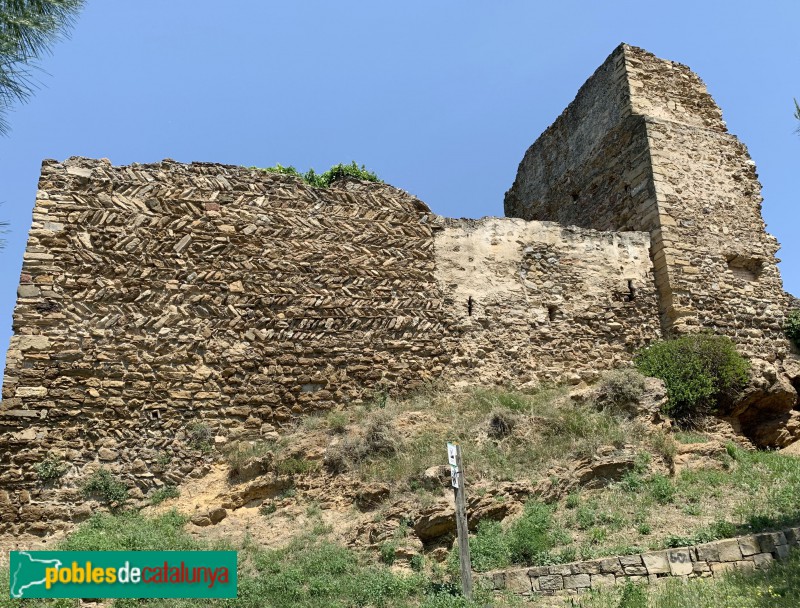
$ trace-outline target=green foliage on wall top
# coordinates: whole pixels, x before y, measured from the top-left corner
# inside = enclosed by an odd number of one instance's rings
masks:
[[[323,173],[317,174],[313,168],[304,173],[299,172],[294,166],[284,166],[277,164],[274,166],[261,169],[266,172],[283,174],[298,177],[313,187],[326,188],[330,186],[333,182],[346,177],[352,177],[356,179],[379,183],[383,183],[375,173],[366,169],[365,165],[358,166],[357,162],[353,161],[349,164],[345,164],[339,163]]]

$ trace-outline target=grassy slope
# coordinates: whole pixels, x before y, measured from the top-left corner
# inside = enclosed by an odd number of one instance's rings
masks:
[[[366,559],[364,555],[332,544],[319,537],[308,536],[296,539],[284,549],[266,551],[250,544],[240,547],[240,577],[239,598],[232,600],[116,600],[114,607],[152,606],[162,608],[193,608],[203,606],[225,606],[240,608],[309,608],[371,606],[438,608],[487,606],[488,597],[482,594],[473,605],[451,595],[446,587],[435,585],[426,574],[397,574]],[[730,575],[722,579],[697,580],[688,585],[680,581],[670,581],[657,587],[621,588],[574,598],[564,598],[565,604],[585,608],[683,608],[687,606],[702,606],[706,608],[729,608],[794,607],[800,605],[800,554],[766,572]],[[196,541],[183,532],[184,518],[172,512],[156,518],[146,518],[133,512],[117,516],[101,515],[93,517],[66,541],[62,548],[75,550],[134,549],[174,549],[231,548],[223,545],[209,546]],[[0,582],[0,606],[9,608],[23,605],[29,608],[69,608],[78,606],[77,600],[28,600],[23,603],[7,599],[7,571]],[[514,598],[496,598],[492,606],[519,606],[520,602]]]
[[[373,562],[363,554],[335,545],[325,539],[326,530],[317,530],[295,539],[286,547],[279,550],[262,550],[251,542],[235,548],[220,542],[213,545],[195,540],[184,531],[185,518],[173,511],[154,518],[147,518],[134,511],[115,515],[95,515],[60,545],[62,550],[162,550],[235,549],[239,551],[240,575],[238,599],[229,600],[116,600],[113,605],[118,608],[149,606],[167,608],[184,608],[206,606],[223,606],[233,608],[306,608],[371,606],[441,608],[477,606],[452,595],[448,586],[434,585],[428,576],[416,573],[399,574]],[[78,606],[77,600],[26,600],[22,605],[29,608]],[[0,607],[20,606],[21,602],[8,599],[8,574],[6,570],[0,583]]]
[[[460,396],[433,392],[402,401],[390,401],[377,411],[368,407],[351,411],[348,428],[341,421],[342,412],[330,414],[339,430],[368,427],[377,415],[384,423],[394,420],[399,428],[410,413],[424,412],[426,421],[397,441],[396,449],[388,454],[360,454],[351,465],[350,474],[366,480],[388,481],[398,494],[404,492],[422,504],[429,504],[447,490],[431,492],[418,484],[424,469],[442,463],[444,441],[456,439],[464,446],[468,479],[478,493],[489,492],[504,481],[528,481],[533,484],[549,477],[554,481],[574,460],[589,457],[601,446],[627,447],[637,453],[637,467],[620,482],[601,489],[577,491],[549,506],[547,551],[538,551],[529,564],[556,563],[684,545],[800,523],[800,459],[776,452],[750,451],[731,444],[705,468],[681,471],[676,477],[668,474],[679,443],[706,443],[714,439],[706,433],[654,430],[590,403],[575,403],[559,388],[528,395],[498,391],[479,391]],[[502,545],[524,542],[537,544],[540,540],[532,530],[514,531],[515,523],[483,524],[475,540],[479,569],[486,570],[520,562],[519,551],[504,550]],[[512,421],[511,432],[495,439],[488,432],[497,417]],[[329,425],[329,421],[306,421],[303,433]],[[546,517],[539,507],[536,517]]]
[[[317,461],[306,461],[295,449],[297,440],[319,433],[331,440],[359,437],[350,445],[340,440],[348,460],[344,476],[390,482],[394,500],[399,497],[427,504],[448,490],[427,490],[418,482],[425,468],[443,463],[444,441],[456,439],[464,444],[469,478],[475,492],[491,492],[493,487],[508,480],[535,482],[560,475],[569,462],[594,454],[599,446],[626,447],[637,451],[637,467],[620,482],[602,489],[577,491],[548,506],[532,500],[521,517],[501,524],[487,522],[471,540],[475,568],[483,570],[519,563],[542,564],[679,545],[800,522],[800,459],[778,453],[749,451],[730,445],[710,468],[686,471],[672,478],[664,474],[678,442],[707,442],[705,434],[653,431],[591,403],[575,403],[559,388],[528,395],[498,391],[482,391],[458,395],[431,392],[400,401],[380,399],[373,403],[304,420],[293,435],[274,443],[229,450],[230,460],[273,452],[277,468],[302,476],[320,469]],[[338,547],[320,517],[317,524],[279,550],[263,550],[250,541],[232,548],[241,551],[240,597],[236,600],[209,602],[183,601],[116,602],[116,606],[182,606],[221,605],[241,607],[392,606],[467,606],[449,593],[454,555],[443,565],[426,558],[415,572],[398,572],[380,563],[380,555]],[[608,593],[582,597],[579,604],[588,608],[654,606],[797,606],[800,602],[788,582],[800,574],[800,563],[797,559],[770,572],[640,591],[616,589]],[[65,541],[65,549],[171,549],[213,547],[184,533],[185,518],[173,513],[150,519],[134,513],[95,516]],[[391,441],[392,450],[371,450],[369,432],[375,432],[378,446]],[[76,606],[73,601],[29,603],[25,606]],[[500,418],[510,427],[496,437],[490,431]],[[516,599],[499,599],[494,605],[515,605]],[[0,598],[0,606],[20,605]],[[270,510],[264,517],[281,517]]]

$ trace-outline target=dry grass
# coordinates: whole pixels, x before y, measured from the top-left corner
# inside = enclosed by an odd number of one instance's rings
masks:
[[[421,393],[405,400],[389,400],[381,411],[395,422],[402,437],[402,446],[394,454],[363,459],[356,470],[363,480],[388,480],[413,489],[427,468],[445,463],[447,441],[458,441],[463,447],[466,473],[472,481],[539,481],[553,466],[562,466],[577,458],[590,456],[602,445],[621,446],[632,441],[643,432],[634,422],[586,404],[577,404],[570,399],[565,388],[556,386],[530,394],[497,390],[482,390],[453,394],[434,392]],[[371,408],[368,404],[362,412],[353,412],[354,421],[364,420]]]

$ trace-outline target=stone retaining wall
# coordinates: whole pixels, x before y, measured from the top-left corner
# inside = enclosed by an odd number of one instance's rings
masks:
[[[732,570],[746,571],[769,568],[774,560],[788,557],[790,550],[800,548],[800,528],[794,527],[781,531],[750,535],[687,547],[650,552],[642,554],[603,558],[560,565],[510,569],[482,574],[483,580],[495,590],[505,590],[517,594],[529,596],[538,594],[547,595],[566,593],[574,594],[630,581],[648,584],[667,577],[704,578],[716,576]]]

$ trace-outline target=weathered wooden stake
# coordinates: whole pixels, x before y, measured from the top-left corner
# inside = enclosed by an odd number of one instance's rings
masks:
[[[473,587],[469,544],[468,539],[468,523],[466,509],[465,486],[464,471],[460,444],[448,443],[448,455],[451,466],[452,476],[452,484],[454,489],[455,503],[455,510],[457,527],[462,587],[462,592],[465,598],[472,599]]]

